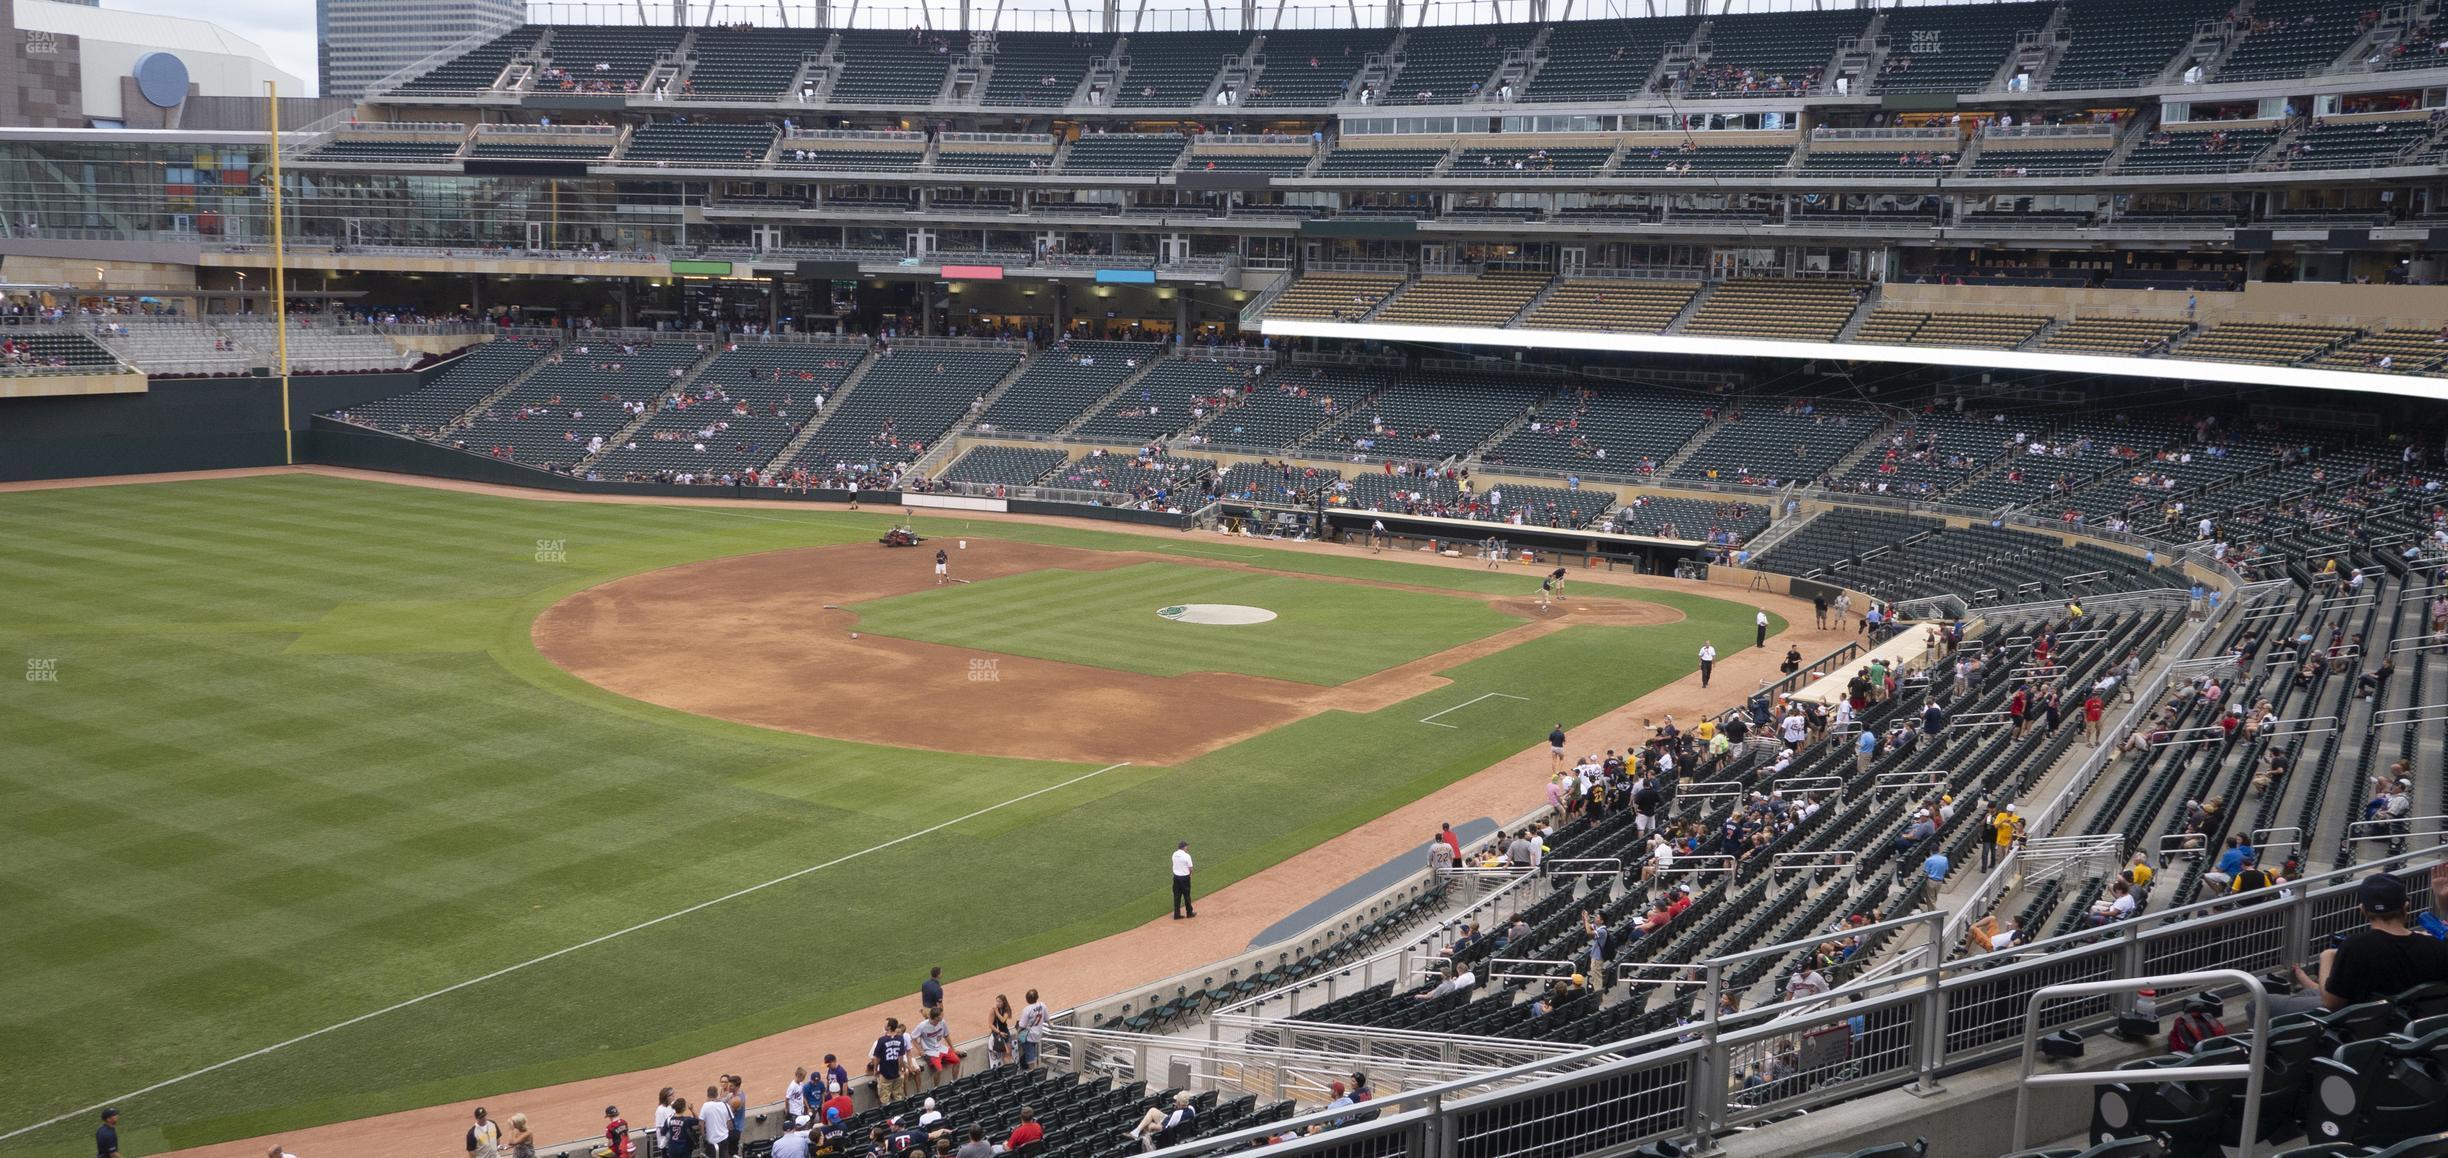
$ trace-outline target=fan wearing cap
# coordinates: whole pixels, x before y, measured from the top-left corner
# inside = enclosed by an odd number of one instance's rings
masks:
[[[2418,933],[2411,927],[2406,886],[2395,877],[2384,872],[2364,879],[2358,891],[2359,906],[2369,922],[2367,928],[2347,936],[2336,948],[2322,952],[2317,979],[2297,965],[2292,969],[2299,992],[2272,1000],[2272,1015],[2326,1008],[2331,1010],[2393,994],[2423,983],[2448,981],[2448,944]],[[2448,881],[2448,864],[2432,869],[2435,895]]]
[[[786,1125],[783,1133],[774,1141],[771,1151],[772,1158],[809,1158],[812,1152],[809,1130],[811,1122],[807,1114],[792,1116]]]

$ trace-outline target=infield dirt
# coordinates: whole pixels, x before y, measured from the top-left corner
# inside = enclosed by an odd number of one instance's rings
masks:
[[[1429,593],[1483,602],[1523,624],[1332,688],[1231,672],[1157,676],[858,632],[855,603],[933,588],[932,541],[921,549],[893,550],[870,544],[784,550],[705,561],[629,576],[577,593],[540,614],[531,629],[538,652],[574,675],[624,696],[695,714],[818,736],[910,748],[1093,763],[1174,764],[1325,710],[1371,712],[1447,685],[1438,673],[1574,623],[1638,626],[1675,622],[1683,613],[1660,604],[1616,598],[1587,599],[1542,612],[1528,600],[1330,576],[1302,575],[1306,579]],[[1145,552],[1092,551],[972,537],[955,555],[955,575],[978,583],[1047,568],[1094,571],[1151,562],[1257,572],[1246,565]]]

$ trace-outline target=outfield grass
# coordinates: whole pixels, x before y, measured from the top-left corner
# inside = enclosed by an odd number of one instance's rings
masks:
[[[863,632],[1168,677],[1196,672],[1229,672],[1334,686],[1524,624],[1477,601],[1439,595],[1178,564],[1149,563],[1102,571],[1044,570],[855,604]],[[1160,618],[1158,608],[1183,603],[1242,603],[1278,613],[1267,623],[1225,626],[1186,623]]]
[[[527,637],[533,615],[571,592],[625,574],[724,554],[871,539],[886,516],[528,502],[306,475],[0,494],[0,792],[0,1010],[0,1133],[80,1108],[1076,778],[1093,767],[904,751],[747,728],[642,704],[582,683],[541,659]],[[1570,628],[1454,669],[1455,685],[1377,714],[1326,713],[1171,769],[1123,768],[776,886],[355,1024],[123,1103],[130,1152],[166,1149],[657,1064],[908,993],[925,965],[969,974],[1115,931],[1164,911],[1163,854],[1179,836],[1197,835],[1209,889],[1255,871],[1531,744],[1557,719],[1575,725],[1684,672],[1699,637],[1747,634],[1749,609],[1694,596],[1659,594],[1689,617],[1661,628]],[[1185,538],[1162,547],[1299,573],[1357,575],[1451,589],[1522,592],[1536,580]],[[1065,546],[1149,549],[1150,539],[1068,527],[996,524],[994,533]],[[83,1118],[0,1143],[0,1151],[65,1152],[92,1128]],[[1531,697],[1473,704],[1460,731],[1418,726],[1417,717],[1487,690]],[[538,1123],[547,1137],[577,1136],[592,1123]],[[919,519],[922,533],[956,533],[960,519]],[[955,1030],[975,1032],[979,1011],[954,1010]],[[1055,1003],[1091,998],[1047,979]]]

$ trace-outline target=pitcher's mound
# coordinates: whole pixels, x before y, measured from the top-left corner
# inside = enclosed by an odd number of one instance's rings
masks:
[[[1208,604],[1170,605],[1158,610],[1159,616],[1176,622],[1217,625],[1244,625],[1268,622],[1277,618],[1277,614],[1264,608],[1242,605]]]

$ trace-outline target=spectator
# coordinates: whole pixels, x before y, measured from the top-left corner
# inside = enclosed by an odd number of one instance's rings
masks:
[[[883,1031],[871,1048],[868,1069],[875,1082],[876,1096],[880,1102],[889,1103],[905,1096],[909,1091],[904,1085],[905,1062],[910,1052],[909,1036],[896,1018],[886,1017]]]
[[[917,1057],[923,1061],[930,1088],[941,1086],[946,1071],[951,1071],[956,1076],[963,1057],[953,1046],[951,1035],[939,1005],[925,1009],[923,1018],[912,1030],[911,1038]]]
[[[607,1106],[604,1112],[605,1122],[603,1133],[605,1144],[598,1152],[601,1158],[634,1158],[634,1143],[630,1135],[630,1127],[621,1115],[617,1106]]]
[[[2448,943],[2416,935],[2409,923],[2407,888],[2393,876],[2382,872],[2365,879],[2358,892],[2359,906],[2369,922],[2366,928],[2348,936],[2335,948],[2322,951],[2317,978],[2296,964],[2292,969],[2298,992],[2271,1000],[2271,1015],[2322,1009],[2336,1010],[2349,1005],[2400,992],[2418,984],[2448,980]],[[2435,899],[2448,887],[2448,863],[2431,868],[2431,881]]]
[[[1044,1132],[1038,1121],[1034,1107],[1024,1106],[1019,1109],[1019,1123],[1008,1136],[1003,1148],[1006,1153],[1017,1151],[1023,1147],[1042,1141]]]
[[[940,980],[942,969],[938,966],[930,969],[929,976],[922,982],[920,994],[922,1009],[938,1009],[944,1004],[944,991]]]
[[[998,993],[990,1019],[990,1049],[989,1068],[1011,1064],[1013,1060],[1014,1032],[1014,1013],[1007,995]]]
[[[1139,1152],[1144,1153],[1154,1151],[1158,1145],[1157,1139],[1164,1126],[1167,1115],[1161,1107],[1151,1105],[1136,1124],[1124,1135],[1138,1144]]]
[[[699,1108],[699,1121],[703,1124],[705,1148],[716,1158],[736,1158],[737,1148],[734,1138],[730,1108],[719,1086],[710,1085],[706,1092],[706,1099]]]
[[[1037,1063],[1045,1030],[1050,1022],[1050,1015],[1046,1007],[1039,999],[1038,991],[1032,988],[1024,994],[1026,1003],[1020,1012],[1017,1029],[1017,1037],[1021,1067],[1034,1067]]]
[[[1195,1135],[1197,1114],[1191,1095],[1186,1091],[1177,1091],[1173,1098],[1173,1106],[1166,1116],[1159,1137],[1160,1145],[1169,1146],[1185,1141]]]
[[[996,1152],[994,1145],[985,1139],[985,1130],[981,1127],[971,1126],[966,1133],[966,1139],[958,1150],[956,1158],[995,1158]]]
[[[526,1116],[522,1113],[514,1113],[508,1121],[508,1127],[503,1136],[502,1144],[510,1158],[535,1158],[535,1141]]]

